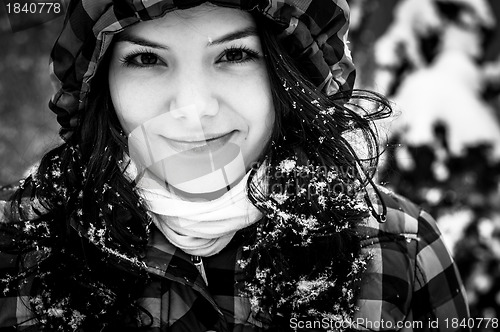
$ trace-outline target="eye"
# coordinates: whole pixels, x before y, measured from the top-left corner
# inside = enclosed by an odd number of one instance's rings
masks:
[[[259,57],[259,53],[245,47],[231,47],[233,48],[226,49],[223,53],[219,60],[219,62],[237,63],[241,63],[255,60]]]
[[[138,62],[145,65],[154,65],[158,63],[158,58],[156,55],[149,53],[144,53],[142,54],[137,56],[136,59],[138,59]]]
[[[134,52],[125,56],[124,58],[120,60],[125,66],[136,67],[150,67],[163,64],[157,55],[149,51],[137,51],[139,52]]]
[[[244,50],[238,49],[236,50],[229,50],[227,51],[225,56],[226,56],[227,61],[233,62],[234,61],[242,61],[240,60],[244,59],[245,55],[243,51]]]

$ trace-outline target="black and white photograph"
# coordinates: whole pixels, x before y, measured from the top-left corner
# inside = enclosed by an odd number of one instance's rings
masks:
[[[500,329],[500,0],[2,0],[0,7],[0,332],[321,332],[390,331],[413,332],[492,332]]]

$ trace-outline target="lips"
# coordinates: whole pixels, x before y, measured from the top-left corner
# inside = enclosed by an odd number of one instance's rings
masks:
[[[211,152],[215,151],[219,149],[228,143],[233,136],[235,132],[233,131],[228,133],[223,134],[205,135],[208,136],[204,139],[189,139],[191,138],[180,139],[166,138],[167,144],[173,149],[178,152],[185,152],[189,151],[195,153]]]
[[[240,173],[245,174],[245,168],[240,146],[232,141],[237,132],[235,131],[219,136],[214,136],[205,140],[181,141],[166,139],[168,146],[171,151],[160,158],[150,167],[155,174],[162,174],[168,183],[175,186],[206,176],[211,173],[216,172],[220,172],[224,169],[223,173],[227,173],[229,170],[234,173],[234,167],[241,169]],[[227,166],[232,164],[237,165],[227,170]]]

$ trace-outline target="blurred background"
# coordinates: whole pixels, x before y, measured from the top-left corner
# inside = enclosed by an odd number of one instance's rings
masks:
[[[436,218],[446,241],[456,260],[466,287],[472,316],[479,318],[500,318],[500,0],[350,0],[352,12],[351,41],[354,61],[358,68],[357,87],[378,91],[389,97],[394,105],[394,116],[382,122],[380,132],[384,153],[377,181],[422,205]],[[474,331],[493,331],[498,329],[483,324]]]
[[[353,57],[358,69],[357,87],[378,91],[389,97],[395,109],[394,116],[380,123],[381,142],[384,152],[377,181],[422,205],[435,216],[458,265],[467,289],[472,317],[500,318],[500,0],[348,0],[352,8],[350,40]],[[45,152],[60,143],[55,116],[48,109],[47,104],[53,90],[48,75],[49,53],[62,21],[60,15],[31,16],[7,15],[9,1],[5,0],[0,7],[0,185],[14,183],[23,177]],[[495,331],[493,327],[483,325],[475,331]]]

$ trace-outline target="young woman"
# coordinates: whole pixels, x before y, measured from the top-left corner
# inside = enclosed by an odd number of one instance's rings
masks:
[[[405,330],[462,330],[460,323],[468,314],[461,280],[431,217],[410,202],[376,187],[371,179],[378,155],[376,133],[371,121],[390,112],[383,99],[370,93],[352,92],[354,70],[347,45],[348,9],[345,0],[325,1],[110,1],[78,0],[70,3],[62,32],[52,52],[53,77],[60,87],[49,106],[57,113],[65,143],[46,154],[36,172],[22,182],[0,209],[3,296],[0,300],[0,327],[29,331],[168,331]],[[355,102],[373,105],[375,111],[366,111]]]

